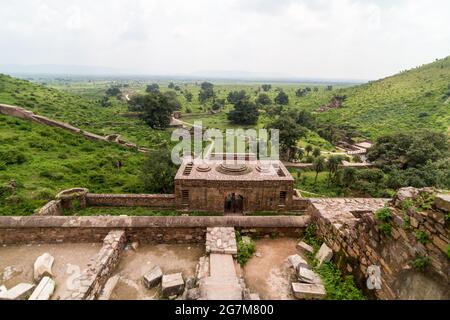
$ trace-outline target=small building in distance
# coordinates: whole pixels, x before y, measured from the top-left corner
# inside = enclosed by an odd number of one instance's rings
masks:
[[[270,211],[291,211],[293,206],[294,188],[294,180],[290,173],[279,160],[258,160],[252,155],[230,155],[222,154],[213,156],[205,160],[193,160],[187,157],[183,162],[175,178],[175,193],[177,210],[220,212],[227,214],[241,214],[247,212]]]

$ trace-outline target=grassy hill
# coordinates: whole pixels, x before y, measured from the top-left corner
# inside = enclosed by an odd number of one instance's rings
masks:
[[[434,129],[443,132],[449,132],[450,126],[450,56],[429,64],[383,79],[363,85],[338,90],[339,94],[345,94],[347,98],[343,108],[335,109],[319,114],[320,119],[328,119],[341,123],[353,124],[365,135],[372,138],[388,133],[403,130],[426,129]]]
[[[113,106],[105,108],[101,106],[97,100],[90,99],[27,81],[0,74],[0,103],[16,105],[27,109],[34,112],[39,115],[42,115],[68,123],[84,130],[103,135],[111,134],[115,133],[120,134],[128,141],[136,143],[140,146],[152,147],[158,147],[161,143],[169,138],[168,132],[164,131],[156,131],[151,129],[142,121],[138,119],[125,117],[120,114],[128,111],[125,103],[121,103],[116,99],[112,97]]]
[[[0,115],[0,215],[28,215],[54,197],[59,191],[77,186],[89,188],[92,192],[113,193],[140,192],[139,172],[145,155],[134,151],[126,150],[119,146],[107,143],[93,142],[78,135],[69,133],[61,129],[46,126],[6,116]],[[120,170],[114,165],[119,160],[124,164]]]

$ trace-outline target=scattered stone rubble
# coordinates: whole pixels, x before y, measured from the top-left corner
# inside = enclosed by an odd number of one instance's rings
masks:
[[[298,282],[291,282],[292,290],[295,298],[300,300],[307,299],[323,299],[326,294],[325,288],[322,280],[319,275],[312,270],[305,259],[303,259],[300,255],[296,254],[291,256],[287,259],[291,267],[294,269]],[[323,253],[319,256],[320,250],[316,257],[316,259],[323,262],[331,260],[333,252],[330,254],[327,249],[323,249]],[[296,247],[301,251],[305,251],[310,253],[314,252],[312,248],[304,242],[300,242]],[[321,249],[326,247],[328,249],[325,244]],[[326,250],[326,254],[322,254],[325,252]]]
[[[225,228],[221,227],[219,228],[208,228],[206,238],[206,249],[207,253],[230,254],[237,255],[237,246],[235,232],[234,228]]]

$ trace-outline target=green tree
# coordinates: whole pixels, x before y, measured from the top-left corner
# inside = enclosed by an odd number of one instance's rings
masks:
[[[325,157],[321,156],[315,158],[313,164],[313,169],[316,173],[315,177],[314,184],[317,184],[317,180],[319,173],[323,171],[325,168],[326,163],[325,161]]]
[[[349,167],[347,167],[343,169],[342,174],[342,184],[347,188],[351,186],[356,182],[357,172],[355,168]]]
[[[262,87],[263,91],[267,92],[271,90],[272,86],[273,85],[268,84],[264,84],[260,87]]]
[[[270,105],[272,102],[268,94],[264,93],[260,93],[257,98],[256,101],[257,104],[262,105]]]
[[[319,147],[315,147],[313,151],[313,156],[315,157],[319,157],[321,154],[321,149]]]
[[[192,92],[186,90],[184,94],[184,96],[187,102],[192,102],[193,98],[193,96]]]
[[[313,146],[308,144],[305,148],[306,153],[307,151],[307,156],[309,156],[309,155],[313,150]]]
[[[201,85],[201,89],[199,95],[199,100],[201,104],[205,103],[209,100],[214,98],[215,97],[214,86],[212,83],[207,82],[203,82]]]
[[[158,84],[156,83],[152,83],[154,84],[147,85],[146,90],[147,93],[155,93],[160,91],[160,88]]]
[[[175,84],[172,82],[171,81],[168,85],[169,90],[170,89],[174,89],[175,88]]]
[[[378,138],[375,144],[368,152],[368,159],[373,162],[378,166],[386,170],[416,168],[426,165],[429,161],[434,162],[443,159],[450,158],[448,138],[444,134],[426,130],[412,133],[406,132],[386,135]]]
[[[170,123],[170,118],[172,113],[180,107],[179,103],[173,96],[171,97],[168,95],[157,92],[144,95],[139,95],[133,96],[129,102],[129,110],[141,113],[141,118],[151,127],[155,129],[162,129],[167,128]]]
[[[279,90],[278,94],[275,99],[275,102],[280,105],[287,105],[289,102],[289,98],[287,94],[282,90]]]
[[[257,107],[255,103],[251,101],[247,95],[245,95],[240,97],[240,99],[234,102],[234,110],[230,111],[227,116],[229,121],[235,124],[249,125],[253,125],[257,123],[259,116],[259,112]]]
[[[298,150],[297,143],[299,139],[306,136],[306,129],[297,124],[295,120],[295,112],[284,112],[277,118],[266,126],[267,129],[279,129],[279,140],[282,156],[287,160],[291,160],[296,158]]]
[[[228,93],[227,99],[228,103],[235,105],[241,101],[249,98],[244,90],[239,90],[241,91],[232,91]]]
[[[144,191],[148,193],[164,193],[169,194],[174,192],[174,179],[177,172],[177,167],[173,163],[171,159],[171,153],[169,149],[163,149],[165,150],[152,151],[149,153],[142,167],[140,178],[144,186]]]
[[[122,94],[120,88],[117,86],[113,86],[109,88],[106,91],[106,95],[108,96],[112,96],[117,97],[121,95]]]
[[[335,180],[336,178],[339,167],[345,159],[345,157],[341,155],[333,155],[329,157],[327,161],[327,168],[329,172],[329,181]]]

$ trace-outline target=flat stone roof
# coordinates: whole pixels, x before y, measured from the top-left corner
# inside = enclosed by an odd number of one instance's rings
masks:
[[[179,169],[174,180],[199,180],[222,181],[294,181],[294,179],[281,161],[275,160],[253,160],[214,160],[210,159],[202,160],[197,160],[185,159]]]

